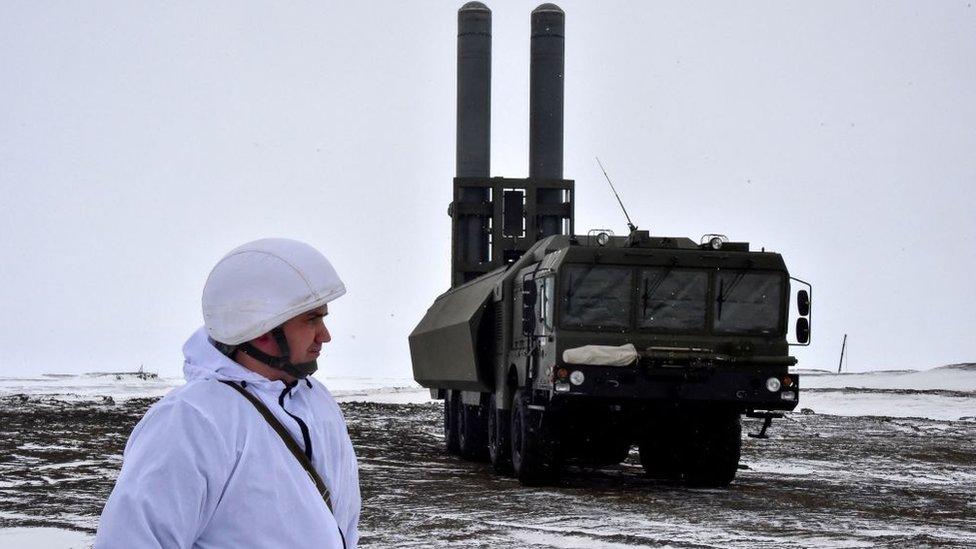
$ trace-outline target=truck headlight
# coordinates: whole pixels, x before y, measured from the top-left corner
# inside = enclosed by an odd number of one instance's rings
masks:
[[[585,377],[582,371],[577,370],[570,373],[570,382],[574,385],[580,386],[585,380]]]
[[[597,235],[597,243],[601,246],[605,246],[609,243],[610,239],[610,235],[606,232],[602,232]]]
[[[776,377],[770,377],[766,382],[766,387],[768,391],[773,392],[778,392],[781,388],[781,384],[780,380]]]

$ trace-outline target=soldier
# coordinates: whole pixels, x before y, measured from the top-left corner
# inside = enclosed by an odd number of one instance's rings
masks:
[[[184,345],[186,383],[155,404],[135,427],[126,445],[121,473],[103,511],[95,544],[95,548],[134,547],[278,547],[355,548],[358,540],[357,524],[361,505],[356,459],[341,412],[327,388],[311,377],[323,345],[332,340],[324,322],[329,303],[347,291],[329,261],[310,245],[287,239],[263,239],[236,248],[219,261],[206,280],[202,301],[205,326],[196,331]]]

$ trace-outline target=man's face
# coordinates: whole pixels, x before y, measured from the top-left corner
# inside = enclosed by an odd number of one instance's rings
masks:
[[[329,313],[325,305],[288,320],[282,327],[290,347],[290,363],[297,364],[316,360],[320,354],[323,344],[331,341],[331,336],[324,322],[324,317]]]

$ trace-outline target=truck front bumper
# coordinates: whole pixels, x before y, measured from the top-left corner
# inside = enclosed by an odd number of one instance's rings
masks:
[[[572,372],[582,372],[582,383],[563,382],[557,379],[552,385],[555,397],[589,396],[604,399],[654,401],[676,401],[724,404],[749,409],[776,410],[794,410],[799,403],[799,376],[787,373],[786,368],[752,368],[737,366],[733,368],[659,367],[633,366],[628,367],[581,365],[568,365],[563,367]]]

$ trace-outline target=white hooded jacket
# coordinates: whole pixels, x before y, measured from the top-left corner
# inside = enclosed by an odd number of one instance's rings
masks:
[[[157,547],[176,548],[286,547],[291,548],[356,548],[361,502],[356,459],[341,411],[328,390],[316,379],[301,380],[290,389],[283,381],[271,381],[227,358],[211,345],[203,327],[192,335],[184,346],[186,383],[152,406],[132,432],[125,449],[122,470],[103,511],[95,543],[96,549]],[[252,404],[218,379],[245,383],[247,391],[258,397],[288,430],[300,447],[311,453],[311,462],[330,490],[335,517],[329,510],[308,474]]]

